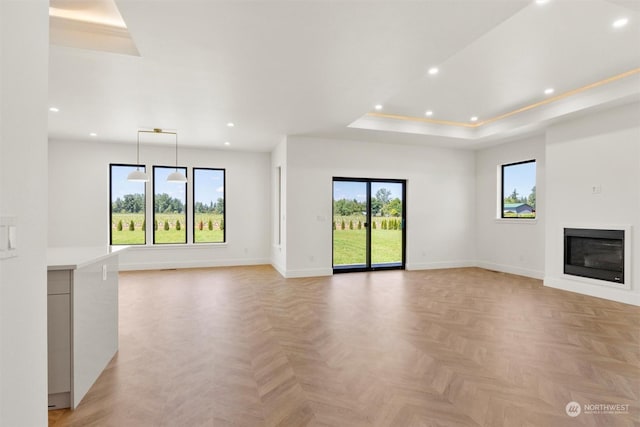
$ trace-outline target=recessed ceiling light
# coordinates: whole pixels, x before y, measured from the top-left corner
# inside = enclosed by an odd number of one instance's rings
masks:
[[[93,132],[92,131],[89,135],[93,137],[96,137],[97,135],[97,133]]]
[[[478,121],[478,117],[476,116],[472,116],[470,119],[470,121],[474,122]]]
[[[536,4],[542,5],[547,3],[550,1],[548,0],[536,0]]]
[[[431,116],[433,115],[433,111],[429,110],[425,112],[425,115],[430,117]]]
[[[384,105],[378,104],[374,106],[375,110],[379,111],[382,110],[383,106]]]
[[[50,106],[49,111],[54,112],[59,112],[59,109],[56,107],[51,107]]]
[[[232,122],[228,122],[227,125],[229,127],[233,127],[236,125]]]
[[[230,144],[230,142],[229,141],[225,141],[224,144],[224,145],[229,146]]]
[[[627,25],[629,20],[625,17],[626,18],[620,18],[614,21],[612,25],[615,28],[621,28]]]
[[[428,74],[430,75],[434,75],[438,74],[439,70],[437,67],[431,67],[430,69],[429,67]]]
[[[548,88],[544,90],[544,94],[548,95],[553,94],[555,90],[552,88]]]

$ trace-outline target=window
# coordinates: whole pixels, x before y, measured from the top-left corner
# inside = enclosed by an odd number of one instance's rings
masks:
[[[513,218],[536,219],[536,160],[529,160],[527,161],[502,165],[502,179],[501,192],[502,196],[501,211],[501,218]]]
[[[145,212],[146,189],[145,182],[131,182],[127,180],[128,174],[138,168],[142,171],[146,171],[144,166],[120,164],[110,164],[110,245],[146,245],[146,216]]]
[[[184,244],[187,243],[186,202],[186,184],[167,182],[168,175],[176,171],[180,171],[186,176],[187,170],[183,167],[173,167],[153,166],[153,173],[154,228],[153,237],[154,244],[180,243]]]
[[[225,169],[193,168],[193,201],[194,205],[193,214],[193,236],[194,243],[218,243],[225,242]]]

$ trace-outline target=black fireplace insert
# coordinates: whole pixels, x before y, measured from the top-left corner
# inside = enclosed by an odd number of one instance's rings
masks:
[[[567,274],[624,284],[624,230],[587,229],[573,228],[564,228],[564,273]]]

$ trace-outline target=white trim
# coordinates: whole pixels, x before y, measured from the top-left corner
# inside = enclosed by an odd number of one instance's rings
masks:
[[[173,243],[159,244],[148,243],[145,245],[111,245],[112,248],[117,248],[125,246],[133,251],[162,250],[170,250],[187,248],[190,249],[202,249],[225,248],[229,245],[225,242],[221,242],[219,243],[186,243],[188,244],[180,243]]]
[[[496,223],[500,223],[505,224],[509,223],[514,224],[519,224],[536,225],[537,221],[538,221],[538,217],[537,216],[534,218],[496,218],[494,219]]]
[[[598,285],[591,285],[562,278],[552,277],[544,277],[544,286],[576,293],[605,299],[633,305],[640,306],[640,294],[630,290],[620,289],[615,289]]]
[[[439,261],[441,262],[417,263],[406,263],[405,268],[407,270],[421,270],[440,269],[457,268],[476,267],[476,261]]]
[[[124,263],[120,261],[119,271],[152,270],[169,269],[192,268],[223,267],[240,266],[265,265],[270,265],[270,260],[266,258],[257,258],[255,259],[230,259],[217,261],[215,260],[188,261],[149,262],[147,263]]]
[[[286,278],[286,269],[280,266],[272,260],[271,261],[271,266],[284,278]]]
[[[478,261],[476,264],[477,267],[489,270],[499,271],[502,272],[522,276],[529,277],[542,280],[544,277],[544,271],[530,269],[514,266],[499,264],[494,263],[486,261]]]
[[[287,278],[295,278],[312,277],[329,276],[333,275],[333,270],[330,268],[314,268],[312,269],[290,270],[286,270],[284,277]]]

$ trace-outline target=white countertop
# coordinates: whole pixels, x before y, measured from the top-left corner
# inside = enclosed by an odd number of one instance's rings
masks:
[[[120,253],[128,247],[122,246],[115,247],[105,246],[103,247],[56,247],[47,249],[47,264],[48,270],[70,270],[80,268],[92,263],[97,262]]]

